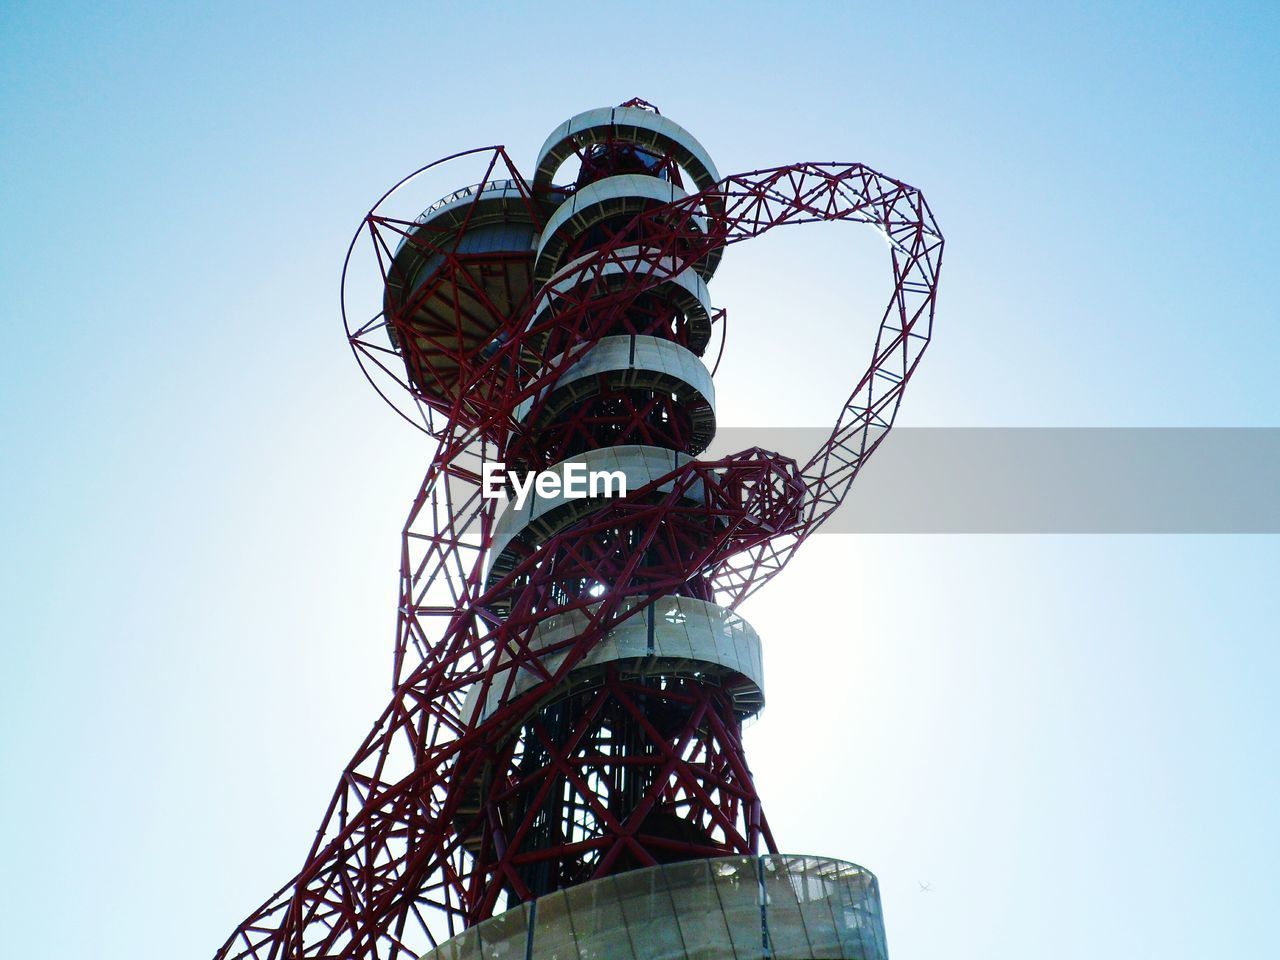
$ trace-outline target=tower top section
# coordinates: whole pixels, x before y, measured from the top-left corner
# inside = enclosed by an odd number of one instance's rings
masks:
[[[715,205],[696,199],[718,183],[720,176],[706,149],[689,132],[638,97],[622,105],[583,111],[560,124],[548,137],[534,160],[532,182],[526,181],[501,152],[502,163],[490,163],[483,181],[448,193],[404,226],[385,275],[383,309],[391,349],[401,357],[410,386],[428,406],[447,412],[466,402],[479,372],[510,341],[529,326],[535,312],[547,318],[567,292],[565,281],[584,276],[582,257],[605,241],[633,232],[637,255],[645,239],[634,225],[638,218],[676,202],[697,207],[697,218],[690,221],[705,238],[712,231]],[[489,383],[511,377],[521,365],[539,363],[536,347],[511,354],[486,378]],[[673,275],[662,280],[686,288],[708,281],[720,256],[716,248],[698,263],[695,280]],[[707,310],[704,302],[688,315],[673,299],[672,329],[698,323]],[[629,263],[643,270],[643,256],[632,255]],[[657,290],[645,299],[664,298]]]
[[[719,181],[720,175],[706,150],[694,136],[672,120],[644,107],[623,105],[589,110],[576,115],[558,126],[543,144],[535,163],[533,185],[535,192],[547,191],[563,163],[576,154],[589,169],[591,157],[603,156],[614,150],[632,153],[644,166],[645,171],[662,171],[669,178],[678,170],[684,170],[696,190],[706,190]]]

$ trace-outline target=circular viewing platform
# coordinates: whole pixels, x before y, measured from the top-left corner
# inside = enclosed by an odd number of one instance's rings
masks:
[[[563,122],[547,139],[537,157],[533,182],[535,193],[550,190],[552,181],[562,164],[576,153],[590,146],[618,141],[637,145],[657,155],[670,155],[689,175],[697,190],[705,190],[719,181],[720,176],[708,153],[692,134],[668,118],[638,107],[593,108]]]
[[[653,176],[629,173],[607,177],[593,182],[574,192],[550,216],[538,240],[535,257],[534,276],[538,283],[547,282],[564,264],[564,257],[574,239],[608,220],[620,225],[628,219],[651,209],[674,204],[689,199],[689,194],[673,184]],[[704,280],[711,280],[723,253],[721,248],[715,247],[692,266]],[[709,232],[707,218],[698,214],[690,214],[687,228],[704,236]]]
[[[872,873],[852,863],[812,856],[766,855],[688,861],[621,873],[547,895],[481,922],[422,957],[427,960],[698,960],[887,960],[878,884]]]
[[[737,612],[695,598],[672,595],[661,597],[610,630],[572,670],[566,683],[550,695],[565,696],[592,685],[607,666],[618,666],[632,677],[701,677],[724,688],[732,700],[735,712],[741,720],[759,713],[764,705],[762,654],[759,635]],[[481,720],[489,718],[503,703],[512,701],[541,682],[538,674],[525,667],[497,670],[492,685],[475,684],[468,693],[462,715],[469,721],[479,709]],[[590,618],[585,610],[551,616],[536,627],[529,644],[532,651],[548,651],[540,656],[542,668],[551,674],[559,669],[577,637],[586,629]],[[642,604],[630,598],[621,605],[625,612]],[[499,663],[511,663],[506,653],[499,653]]]
[[[386,273],[383,307],[393,348],[403,356],[410,377],[426,399],[448,405],[460,392],[459,379],[507,322],[528,300],[533,284],[533,245],[538,235],[534,202],[515,180],[495,180],[461,189],[430,206],[404,233]]]

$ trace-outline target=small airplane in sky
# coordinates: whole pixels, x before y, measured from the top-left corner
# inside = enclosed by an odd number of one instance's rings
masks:
[[[918,885],[920,889],[920,892],[924,893],[933,892],[932,882],[922,882],[918,881]]]

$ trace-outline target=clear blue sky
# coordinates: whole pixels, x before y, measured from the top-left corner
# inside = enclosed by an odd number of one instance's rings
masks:
[[[551,127],[577,111],[642,95],[697,134],[725,173],[798,160],[861,160],[924,189],[949,240],[936,338],[898,422],[931,426],[1280,426],[1280,330],[1273,284],[1280,217],[1280,17],[1274,4],[548,4],[6,4],[0,14],[3,383],[4,670],[0,675],[6,837],[0,908],[12,956],[202,957],[299,865],[342,765],[387,697],[400,526],[429,454],[362,382],[341,336],[336,297],[340,262],[355,223],[386,186],[419,164],[462,148],[503,142],[526,168]],[[852,858],[880,874],[893,960],[1116,960],[1275,956],[1277,829],[1280,544],[1275,537],[829,537],[820,537],[744,611],[764,637],[769,706],[749,733],[750,757],[783,849]],[[846,310],[864,257],[884,256],[881,243],[821,229],[734,248],[711,290],[734,318],[717,392],[722,423],[828,423],[873,328]]]

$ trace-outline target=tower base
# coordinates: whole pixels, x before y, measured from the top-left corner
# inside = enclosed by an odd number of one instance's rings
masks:
[[[625,872],[543,896],[476,925],[423,957],[429,960],[698,960],[887,960],[878,884],[873,874],[854,864],[825,858],[789,855],[764,855],[689,861]]]

